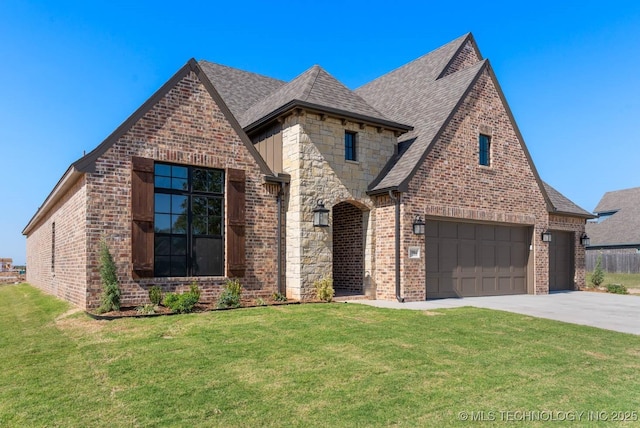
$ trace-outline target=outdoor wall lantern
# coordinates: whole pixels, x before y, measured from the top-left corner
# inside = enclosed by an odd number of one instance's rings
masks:
[[[417,235],[424,235],[425,233],[425,221],[419,216],[421,215],[416,215],[415,219],[413,223],[413,233]]]
[[[541,233],[541,238],[543,242],[550,242],[552,241],[552,237],[551,232],[547,231],[545,231]]]
[[[329,227],[329,210],[325,208],[323,200],[319,199],[316,206],[313,210],[313,225],[316,227]]]
[[[580,239],[581,245],[585,247],[588,247],[590,244],[590,239],[586,233],[583,233]]]

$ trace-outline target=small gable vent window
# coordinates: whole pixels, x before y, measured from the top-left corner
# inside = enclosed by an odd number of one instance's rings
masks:
[[[353,161],[357,161],[356,154],[356,139],[357,133],[349,131],[345,131],[345,160]]]
[[[490,166],[490,153],[491,137],[483,134],[479,134],[479,164],[483,166]]]

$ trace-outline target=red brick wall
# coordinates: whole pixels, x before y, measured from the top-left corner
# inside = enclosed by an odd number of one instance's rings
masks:
[[[416,213],[424,216],[456,218],[462,220],[500,222],[515,224],[534,225],[535,287],[536,293],[548,293],[548,247],[536,239],[548,225],[548,214],[544,197],[493,82],[486,70],[466,98],[410,183],[409,190],[403,197],[404,206],[402,221],[403,294],[410,300],[423,300],[425,296],[425,274],[424,253],[421,259],[407,259],[408,246],[419,246],[424,249],[424,238],[410,233]],[[491,135],[491,167],[479,166],[478,137],[480,133]]]
[[[29,281],[49,292],[83,307],[93,308],[99,305],[101,286],[99,274],[99,242],[101,237],[105,238],[117,266],[123,305],[135,305],[148,302],[148,290],[151,285],[159,285],[166,291],[185,289],[195,280],[201,286],[203,300],[213,300],[220,292],[226,277],[161,278],[133,279],[131,259],[131,156],[139,156],[172,163],[223,169],[236,168],[246,170],[246,254],[247,266],[245,277],[241,279],[246,295],[269,295],[275,291],[277,270],[276,261],[276,197],[262,184],[262,174],[255,160],[204,87],[193,73],[189,73],[96,161],[95,172],[86,174],[86,185],[79,185],[70,191],[28,239]],[[50,224],[56,220],[56,273],[55,278],[46,270],[50,259]]]
[[[447,76],[456,72],[467,68],[477,63],[480,59],[477,54],[475,50],[471,41],[467,41],[459,52],[449,65],[446,70],[443,74],[443,76]]]
[[[332,209],[333,229],[333,282],[335,290],[343,290],[357,292],[362,292],[364,263],[363,232],[363,213],[359,208],[347,202],[336,204]]]
[[[395,299],[395,205],[389,196],[381,196],[376,198],[375,217],[375,264],[374,279],[376,291],[376,298],[384,300],[391,300]]]
[[[69,301],[85,309],[86,303],[86,241],[85,237],[86,225],[86,212],[85,208],[86,194],[85,178],[81,177],[52,208],[27,236],[27,282],[47,293]],[[55,221],[55,263],[52,271],[52,225]]]
[[[194,74],[190,73],[181,81],[108,150],[96,163],[96,172],[88,176],[88,232],[89,307],[97,304],[101,288],[98,271],[98,244],[100,236],[105,235],[118,267],[119,278],[125,304],[138,304],[147,301],[149,285],[160,285],[166,291],[188,287],[193,280],[201,286],[203,300],[213,300],[220,292],[226,277],[161,278],[134,280],[131,275],[131,216],[130,212],[131,156],[139,156],[172,163],[223,169],[234,168],[246,170],[246,256],[247,266],[245,277],[241,279],[246,294],[267,296],[275,291],[277,270],[276,261],[276,198],[262,185],[262,175],[256,162],[204,87]]]

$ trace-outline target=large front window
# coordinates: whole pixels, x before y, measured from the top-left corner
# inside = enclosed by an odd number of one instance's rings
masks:
[[[224,240],[223,236],[224,202],[224,172],[220,170],[156,163],[154,169],[155,192],[154,213],[154,273],[156,277],[183,276],[219,276],[224,274]]]

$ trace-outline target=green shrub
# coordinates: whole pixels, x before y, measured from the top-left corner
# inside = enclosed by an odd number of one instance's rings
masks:
[[[149,296],[150,302],[154,305],[158,305],[162,302],[163,296],[163,294],[160,287],[156,286],[152,286],[149,290]]]
[[[602,268],[602,255],[600,254],[597,259],[596,264],[594,271],[591,276],[591,281],[593,285],[597,287],[601,285],[604,281],[604,272]]]
[[[333,281],[331,277],[327,276],[323,278],[314,282],[314,287],[316,294],[317,299],[322,301],[331,302],[335,294],[333,286]]]
[[[200,291],[197,285],[195,283],[190,286],[190,291],[178,294],[176,293],[166,293],[164,299],[163,304],[174,312],[181,313],[191,313],[198,302],[200,298]]]
[[[283,302],[287,301],[287,296],[279,292],[275,292],[274,294],[273,292],[272,299],[275,301],[279,301]]]
[[[117,269],[114,261],[110,253],[105,239],[101,239],[100,244],[100,253],[99,260],[100,266],[99,270],[103,291],[101,297],[101,304],[97,311],[101,313],[112,311],[118,311],[120,308],[120,298],[121,294],[117,278]]]
[[[624,285],[618,284],[609,284],[606,286],[607,292],[617,294],[628,294],[628,290],[627,289]]]
[[[157,309],[157,305],[153,304],[144,304],[146,305],[138,306],[136,309],[137,313],[140,314],[144,315],[148,314],[152,314],[156,313]]]
[[[240,306],[240,301],[242,290],[241,282],[237,279],[228,279],[225,284],[225,288],[218,298],[217,308],[236,308]]]

